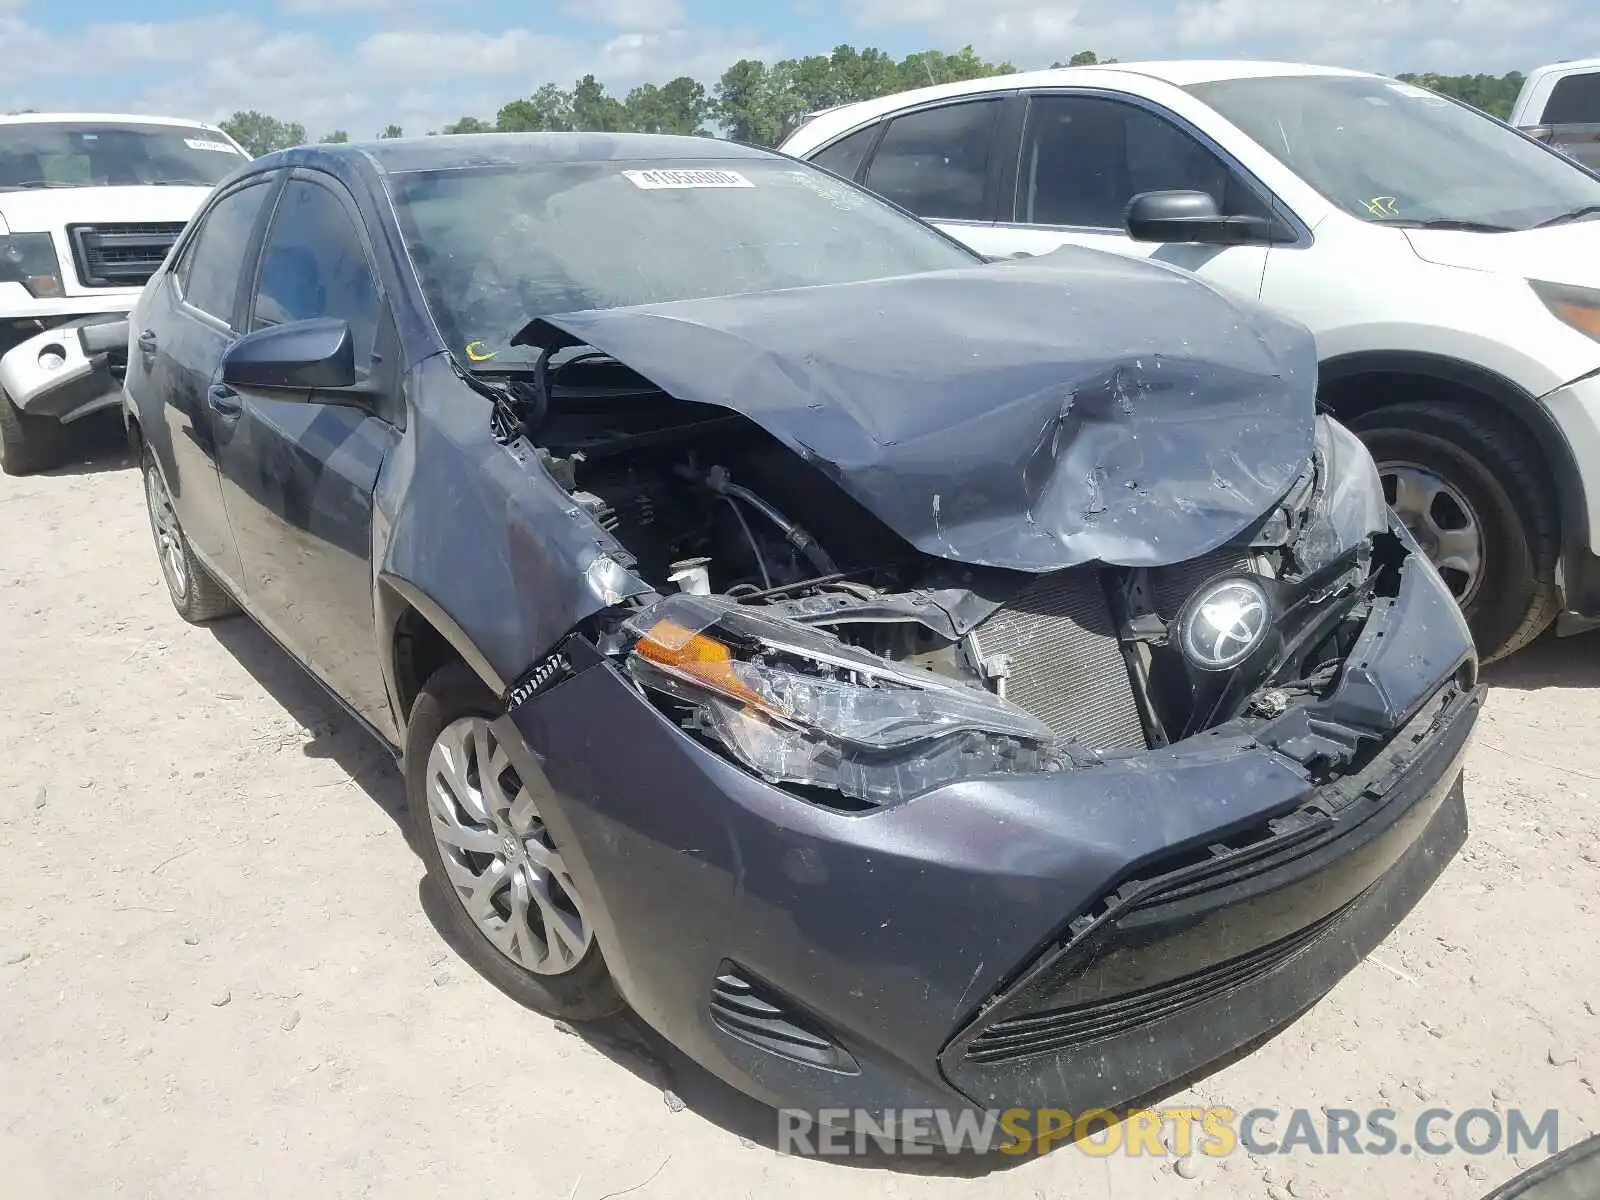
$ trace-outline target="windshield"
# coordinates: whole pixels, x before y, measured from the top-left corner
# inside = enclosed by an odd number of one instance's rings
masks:
[[[1600,202],[1600,178],[1480,112],[1409,84],[1372,77],[1301,76],[1239,79],[1192,85],[1187,89],[1267,149],[1334,204],[1358,218],[1389,223],[1461,223],[1522,230]]]
[[[178,184],[212,186],[241,164],[246,158],[218,132],[196,127],[149,124],[33,123],[0,126],[0,190],[58,187]]]
[[[980,258],[864,191],[814,168],[777,158],[670,162],[604,161],[430,171],[392,175],[388,185],[429,306],[451,348],[475,363],[514,366],[537,357],[531,348],[509,348],[509,339],[535,317],[574,311],[839,283],[974,265]]]

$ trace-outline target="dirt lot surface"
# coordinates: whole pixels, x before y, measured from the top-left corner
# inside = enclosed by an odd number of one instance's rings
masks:
[[[8,722],[0,770],[0,1186],[5,1196],[526,1196],[553,1200],[874,1195],[900,1197],[1478,1197],[1519,1169],[1508,1154],[1249,1157],[1191,1163],[1063,1151],[1033,1161],[908,1159],[851,1166],[777,1154],[774,1119],[625,1022],[577,1033],[517,1007],[461,963],[435,930],[437,903],[401,833],[402,786],[395,765],[247,620],[196,630],[172,613],[152,550],[137,472],[114,452],[49,476],[0,480],[0,678]],[[1236,1107],[1396,1109],[1401,1133],[1428,1107],[1559,1110],[1562,1146],[1600,1127],[1600,956],[1596,947],[1600,788],[1600,637],[1544,642],[1489,674],[1494,687],[1469,766],[1470,844],[1399,932],[1312,1011],[1267,1045],[1170,1101]]]

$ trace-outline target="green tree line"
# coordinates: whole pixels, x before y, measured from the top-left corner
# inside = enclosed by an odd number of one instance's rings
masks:
[[[897,59],[881,49],[842,44],[828,54],[785,59],[772,63],[746,58],[729,66],[711,88],[688,76],[638,85],[622,96],[610,94],[594,74],[585,75],[568,88],[552,82],[504,105],[492,116],[467,115],[428,134],[549,131],[625,131],[721,136],[762,145],[776,145],[810,112],[924,86],[1011,73],[1018,69],[1009,62],[987,62],[970,45],[952,54],[930,49]],[[1457,98],[1504,119],[1524,79],[1519,71],[1502,76],[1474,75],[1403,74],[1397,77]],[[252,110],[236,112],[221,126],[254,156],[308,141],[304,126]],[[1093,50],[1081,50],[1051,67],[1115,63],[1115,58],[1100,59]],[[336,130],[319,139],[326,144],[350,141],[347,130]],[[375,136],[383,139],[405,136],[401,127],[392,123]]]

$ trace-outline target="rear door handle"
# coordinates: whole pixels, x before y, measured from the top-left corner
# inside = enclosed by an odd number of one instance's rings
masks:
[[[222,384],[214,384],[208,390],[207,397],[210,407],[219,415],[230,418],[240,416],[243,406],[242,398],[231,388]]]
[[[158,342],[156,333],[152,330],[147,329],[140,332],[137,337],[137,343],[141,357],[148,364],[152,362],[157,352]]]

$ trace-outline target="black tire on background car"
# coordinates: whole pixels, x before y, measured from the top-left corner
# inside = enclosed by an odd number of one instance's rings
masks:
[[[141,460],[147,506],[160,567],[173,605],[183,619],[193,624],[203,624],[235,614],[240,610],[233,598],[194,555],[179,522],[164,479],[150,450],[145,449]]]
[[[582,907],[581,898],[537,809],[539,781],[522,781],[490,725],[503,712],[490,690],[458,661],[441,667],[423,687],[409,718],[404,758],[408,803],[416,847],[444,900],[442,915],[452,942],[478,971],[519,1003],[549,1015],[576,1021],[596,1020],[624,1008]]]
[[[1512,654],[1538,637],[1558,615],[1559,599],[1555,578],[1559,549],[1557,510],[1547,476],[1534,447],[1513,422],[1471,404],[1427,401],[1397,404],[1367,412],[1351,422],[1378,464],[1388,499],[1435,563],[1462,605],[1483,662]]]
[[[0,390],[0,468],[6,475],[19,476],[35,473],[60,465],[65,457],[66,440],[64,427],[54,419],[30,415],[18,408],[8,395]]]

